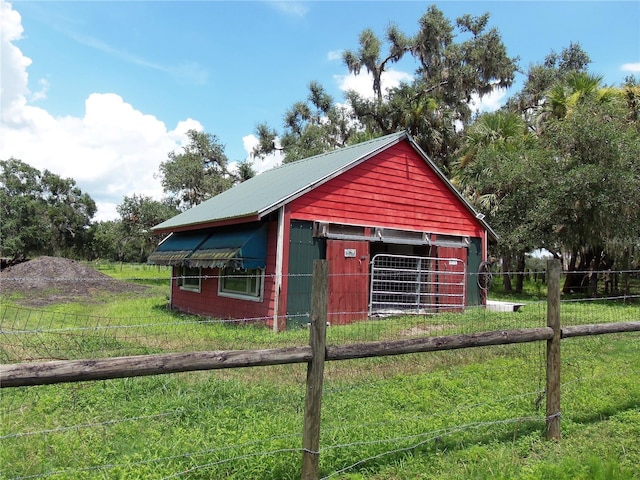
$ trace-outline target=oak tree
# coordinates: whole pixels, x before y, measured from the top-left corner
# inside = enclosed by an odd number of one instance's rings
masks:
[[[44,254],[51,255],[80,256],[88,242],[88,228],[97,208],[94,200],[77,186],[75,180],[61,177],[47,170],[41,171],[18,159],[0,160],[0,203],[2,210],[2,221],[0,225],[0,251],[2,256],[12,256]]]
[[[198,131],[192,129],[187,132],[188,143],[182,147],[182,150],[169,152],[168,159],[160,163],[159,174],[164,191],[176,201],[182,210],[188,209],[224,191],[233,185],[235,178],[228,170],[228,158],[224,152],[225,146],[221,143],[216,135]]]

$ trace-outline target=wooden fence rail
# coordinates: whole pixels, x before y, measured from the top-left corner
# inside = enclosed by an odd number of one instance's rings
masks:
[[[571,326],[561,327],[561,335],[563,339],[567,338],[594,335],[609,334],[637,331],[640,331],[640,321],[635,322],[625,322],[602,324],[591,324]]]
[[[123,357],[0,365],[0,388],[4,388],[120,378],[193,371],[304,363],[308,364],[303,441],[302,479],[318,479],[320,421],[324,362],[362,358],[459,349],[540,341],[547,341],[547,383],[546,387],[547,439],[560,439],[560,343],[562,339],[581,336],[640,331],[640,321],[560,327],[560,262],[553,260],[548,263],[548,290],[547,327],[515,329],[464,334],[330,346],[326,346],[326,333],[328,290],[328,264],[326,260],[317,260],[314,265],[310,338],[309,346],[256,350],[212,351],[185,353],[144,355]]]
[[[111,379],[194,371],[289,364],[294,363],[305,363],[312,360],[312,349],[308,346],[275,349],[224,351],[210,351],[183,353],[157,354],[81,360],[61,360],[44,362],[0,365],[0,386],[1,388]]]
[[[98,359],[68,360],[0,365],[0,388],[19,387],[143,376],[204,370],[212,370],[303,363],[309,363],[313,358],[312,349],[309,345],[276,349],[220,351],[141,355]],[[550,340],[553,336],[553,329],[546,327],[516,329],[391,341],[360,343],[325,347],[325,361],[336,361],[363,358],[449,350]],[[584,336],[640,331],[640,322],[608,323],[561,327],[561,339]]]

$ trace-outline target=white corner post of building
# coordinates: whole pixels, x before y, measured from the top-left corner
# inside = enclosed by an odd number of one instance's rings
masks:
[[[285,219],[284,210],[285,206],[283,205],[278,211],[277,241],[276,250],[275,285],[274,311],[273,318],[273,331],[277,333],[278,329],[281,289],[282,285],[283,264],[284,246],[284,232],[285,224],[284,226]]]

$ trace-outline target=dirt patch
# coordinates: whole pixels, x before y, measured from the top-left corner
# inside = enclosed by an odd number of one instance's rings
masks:
[[[22,298],[16,301],[22,304],[32,306],[39,306],[83,300],[90,300],[94,297],[103,293],[118,293],[141,294],[147,291],[148,287],[127,282],[110,277],[82,263],[72,260],[59,257],[42,256],[35,259],[6,268],[0,272],[0,294],[19,294]]]

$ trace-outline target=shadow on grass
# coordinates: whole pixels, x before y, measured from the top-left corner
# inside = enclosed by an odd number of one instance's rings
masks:
[[[152,306],[152,310],[159,312],[174,319],[192,323],[197,322],[219,326],[220,328],[231,329],[235,330],[249,327],[253,329],[260,330],[270,333],[271,329],[261,318],[249,319],[223,319],[184,312],[170,308],[168,301],[166,303],[156,304]]]
[[[485,446],[490,449],[489,445],[515,443],[520,439],[544,437],[545,425],[542,420],[523,420],[522,422],[504,423],[499,428],[509,428],[508,432],[496,434],[495,430],[483,432],[478,430],[491,427],[501,422],[489,422],[466,426],[452,426],[448,432],[427,439],[406,447],[397,446],[387,453],[383,452],[379,453],[372,452],[369,459],[365,458],[353,463],[353,467],[344,471],[345,476],[336,478],[353,478],[349,475],[360,473],[379,478],[375,476],[395,466],[405,464],[413,458],[424,456],[435,458],[453,452],[461,452],[475,446]]]
[[[159,278],[161,279],[147,278],[133,278],[133,279],[126,280],[130,283],[152,286],[158,286],[165,287],[169,288],[170,279],[165,279]]]
[[[581,414],[571,415],[570,420],[575,423],[583,424],[587,425],[592,424],[596,424],[603,421],[607,421],[619,414],[629,411],[636,411],[640,406],[640,398],[629,400],[619,404],[607,406],[600,409],[592,411],[587,414]]]

